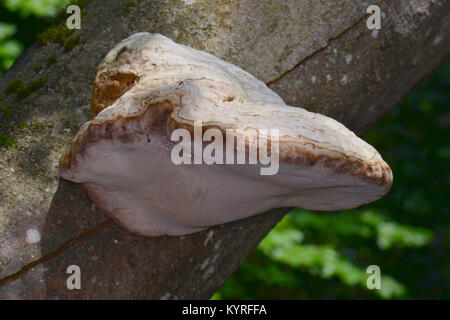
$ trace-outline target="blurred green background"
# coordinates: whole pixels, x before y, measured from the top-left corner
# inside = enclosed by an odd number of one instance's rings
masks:
[[[449,131],[450,123],[450,63],[446,62],[425,84],[412,93],[369,132],[363,138],[374,146],[393,169],[395,179],[391,192],[384,199],[357,209],[343,212],[319,213],[296,209],[292,211],[266,236],[257,249],[212,298],[215,299],[278,299],[357,298],[380,299],[409,298],[450,299],[450,218],[448,210],[450,201],[449,187],[450,147]],[[0,73],[9,68],[17,57],[36,40],[37,34],[52,24],[56,15],[70,1],[66,0],[2,0],[0,8]],[[368,276],[366,270],[369,265],[378,265],[381,270],[381,289],[368,290],[366,283]]]

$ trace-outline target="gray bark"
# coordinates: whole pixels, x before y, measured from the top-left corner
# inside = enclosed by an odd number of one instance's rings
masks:
[[[16,139],[18,147],[9,149],[1,147],[0,164],[0,298],[42,299],[137,298],[209,298],[245,259],[288,209],[280,209],[187,236],[148,238],[133,235],[117,226],[96,208],[79,185],[58,178],[58,160],[82,123],[88,119],[91,93],[96,67],[115,43],[134,33],[142,31],[162,33],[176,41],[211,53],[243,68],[265,82],[289,104],[331,116],[361,134],[370,128],[414,87],[441,64],[449,54],[450,12],[447,0],[299,1],[292,0],[280,1],[213,1],[199,0],[191,5],[181,1],[138,1],[136,7],[125,7],[120,0],[92,0],[82,14],[82,28],[71,37],[81,36],[80,42],[71,51],[65,51],[60,44],[35,45],[26,51],[0,80],[0,90],[6,98],[0,103],[18,105],[11,119],[0,119],[9,136]],[[18,100],[15,94],[5,94],[5,87],[11,79],[21,78],[27,83],[38,77],[46,78],[46,85],[25,99]],[[371,4],[379,4],[383,13],[381,30],[373,31],[366,27],[366,8]],[[82,272],[82,290],[68,290],[66,268],[70,265],[79,265]],[[44,61],[53,54],[58,55],[58,62],[49,66]],[[40,64],[47,65],[43,70],[34,71],[32,67]],[[17,120],[28,125],[17,127]]]

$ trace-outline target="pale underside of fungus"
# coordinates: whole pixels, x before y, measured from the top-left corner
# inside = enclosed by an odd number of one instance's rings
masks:
[[[379,199],[388,192],[392,183],[392,172],[377,151],[341,124],[331,118],[288,105],[262,82],[240,68],[219,59],[210,54],[178,44],[160,34],[138,33],[120,42],[107,55],[98,69],[95,81],[91,120],[84,124],[60,162],[60,171],[63,178],[82,184],[90,197],[100,209],[131,232],[147,236],[188,234],[216,225],[240,219],[280,207],[300,207],[305,209],[327,211],[353,208]],[[176,129],[185,129],[193,133],[199,120],[204,125],[200,132],[213,128],[224,136],[224,154],[226,144],[242,138],[246,145],[244,149],[234,146],[228,150],[249,154],[250,144],[258,138],[255,130],[278,130],[277,141],[271,136],[257,148],[268,147],[268,154],[277,156],[279,168],[275,174],[262,175],[260,170],[263,164],[200,164],[174,163],[171,154],[176,143],[170,138]],[[233,132],[233,136],[226,136],[226,130]]]

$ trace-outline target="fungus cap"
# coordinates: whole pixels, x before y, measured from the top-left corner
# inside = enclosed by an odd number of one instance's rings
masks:
[[[63,178],[82,184],[98,207],[131,232],[147,236],[188,234],[216,225],[251,216],[278,207],[299,207],[311,210],[337,210],[353,208],[379,199],[389,191],[393,179],[391,170],[376,150],[338,122],[328,117],[285,104],[281,98],[264,84],[242,69],[206,53],[176,43],[160,34],[138,33],[124,40],[108,53],[97,71],[92,106],[92,119],[83,125],[60,162],[60,171]],[[222,149],[225,163],[227,150],[235,152],[231,159],[236,160],[240,155],[251,156],[251,146],[256,148],[259,156],[267,146],[267,154],[278,158],[278,169],[275,174],[261,175],[262,170],[267,164],[174,164],[173,149],[177,144],[171,138],[176,129],[184,129],[191,133],[206,134],[208,129],[214,129],[208,141],[224,139],[224,144],[215,149],[214,156],[219,157]],[[193,147],[193,151],[185,156],[191,159],[203,156],[207,139],[203,136],[202,148],[199,152],[195,147],[194,139],[182,142],[184,147]],[[276,137],[269,134],[274,129],[279,130]],[[237,141],[244,141],[246,145],[239,147]],[[200,120],[203,126],[200,130],[196,125]],[[226,150],[227,142],[233,146]],[[268,135],[261,134],[265,128]]]

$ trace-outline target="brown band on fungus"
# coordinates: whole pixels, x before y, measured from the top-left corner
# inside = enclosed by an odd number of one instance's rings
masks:
[[[94,82],[93,97],[94,97],[91,106],[91,120],[100,112],[111,105],[127,91],[137,82],[138,78],[136,74],[129,72],[123,72],[119,71],[107,77],[103,75],[97,77],[95,83]]]
[[[164,132],[169,142],[171,134],[174,130],[182,128],[194,135],[194,128],[193,123],[181,123],[175,120],[171,115],[182,104],[177,94],[166,97],[160,97],[155,100],[147,102],[143,112],[127,117],[121,116],[100,124],[91,124],[87,130],[89,134],[78,141],[77,147],[73,145],[71,154],[63,156],[60,166],[68,169],[68,165],[63,159],[69,159],[73,160],[76,153],[82,153],[87,146],[102,140],[111,140],[116,139],[122,142],[130,141],[138,135],[153,134],[157,132]],[[326,150],[327,155],[323,155],[324,148],[308,143],[302,143],[291,141],[280,141],[280,163],[288,163],[307,166],[317,166],[331,169],[336,172],[346,173],[365,180],[372,181],[380,185],[388,185],[388,191],[392,185],[388,183],[391,178],[390,168],[385,164],[375,163],[374,165],[333,150]],[[226,134],[226,129],[216,125],[202,124],[202,136],[208,129],[216,129],[220,130],[225,140]],[[143,131],[135,131],[131,137],[126,129],[128,124],[134,122],[133,128],[140,127]],[[268,153],[272,144],[271,140],[267,138]],[[249,142],[245,141],[246,154],[248,154]],[[237,145],[235,142],[234,148],[236,152]],[[140,121],[139,127],[135,124]]]
[[[280,141],[279,149],[280,163],[288,163],[296,165],[311,166],[316,166],[330,169],[338,173],[343,173],[355,176],[361,179],[374,182],[379,185],[387,185],[387,192],[391,187],[390,180],[392,179],[391,174],[391,170],[387,164],[378,162],[370,163],[364,161],[333,150],[326,150],[327,155],[323,155],[325,148],[313,145],[310,143],[302,143],[291,141]],[[181,128],[190,132],[192,137],[194,134],[194,129],[193,125],[183,123],[179,123],[171,118],[164,121],[167,123],[167,134],[170,138],[171,131]],[[226,129],[215,125],[203,124],[201,129],[203,134],[210,129],[218,129],[221,133],[226,143]],[[272,143],[271,139],[267,138],[268,155],[270,154]],[[245,136],[245,149],[247,158],[249,147],[249,142]],[[234,142],[234,151],[237,151],[237,146]]]
[[[170,128],[174,130],[178,127],[171,127],[168,123],[176,124],[170,120],[170,114],[179,103],[179,98],[175,95],[156,100],[148,103],[143,113],[131,116],[119,116],[106,122],[100,123],[90,123],[83,134],[78,135],[74,142],[61,158],[59,165],[60,171],[64,171],[68,170],[73,166],[77,166],[77,155],[85,153],[86,149],[98,142],[102,140],[116,140],[124,142],[131,141],[139,135],[153,134],[159,130],[170,137]],[[134,125],[135,128],[140,128],[142,130],[134,131],[132,137],[128,132],[127,127],[129,123]],[[140,122],[139,126],[135,125]]]

